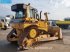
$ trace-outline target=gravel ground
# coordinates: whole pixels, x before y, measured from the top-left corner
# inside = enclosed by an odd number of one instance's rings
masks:
[[[7,29],[9,30],[0,30],[0,52],[70,52],[70,30],[69,29],[65,30],[62,30],[63,34],[63,40],[59,40],[47,42],[40,42],[36,43],[36,46],[34,47],[32,47],[27,50],[22,51],[18,51],[17,48],[19,46],[11,44],[6,40],[7,33],[8,34],[9,33],[11,29]]]

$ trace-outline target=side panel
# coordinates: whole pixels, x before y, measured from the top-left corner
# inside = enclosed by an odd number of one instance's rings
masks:
[[[43,30],[48,31],[48,22],[40,21],[38,21],[38,24],[37,24],[39,28],[39,29]]]

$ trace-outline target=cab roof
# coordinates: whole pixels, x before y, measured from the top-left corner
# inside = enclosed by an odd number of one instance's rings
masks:
[[[15,4],[11,6],[11,10],[13,11],[17,11],[21,10],[26,9],[27,5],[28,4]],[[31,9],[38,10],[36,9],[31,6],[30,5],[30,9]]]

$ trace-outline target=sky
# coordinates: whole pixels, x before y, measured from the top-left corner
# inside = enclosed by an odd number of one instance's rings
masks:
[[[35,8],[37,8],[40,13],[41,9],[43,11],[42,15],[45,11],[46,12],[50,13],[48,15],[49,19],[58,20],[62,20],[67,17],[70,17],[70,0],[11,0],[11,2],[9,3],[0,3],[0,16],[5,16],[9,14],[13,15],[14,14],[11,10],[11,5],[18,3],[23,3],[27,4],[30,3],[32,7],[33,6]],[[6,0],[3,1],[5,2]],[[43,16],[42,18],[44,18]]]

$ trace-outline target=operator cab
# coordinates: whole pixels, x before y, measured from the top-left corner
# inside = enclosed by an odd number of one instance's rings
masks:
[[[15,19],[24,18],[29,17],[36,18],[37,13],[37,9],[34,8],[29,5],[23,4],[16,4],[12,6],[11,5],[11,10],[15,12],[16,12],[15,15]]]

